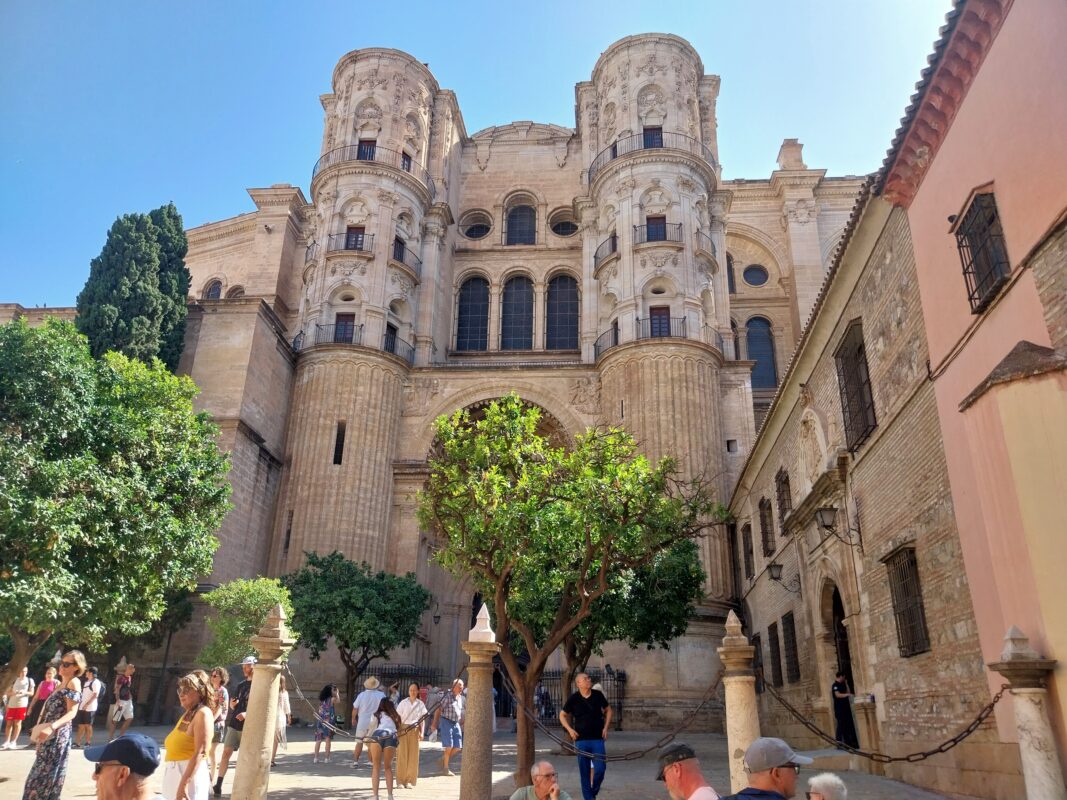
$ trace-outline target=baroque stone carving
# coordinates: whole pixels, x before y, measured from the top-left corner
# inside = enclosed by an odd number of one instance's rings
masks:
[[[382,110],[373,99],[367,98],[359,103],[355,112],[355,117],[359,120],[379,120],[382,116]]]
[[[668,262],[673,266],[677,266],[679,262],[677,253],[663,252],[651,252],[642,255],[640,259],[640,265],[645,268],[653,268],[660,271]]]
[[[341,275],[346,278],[350,278],[353,274],[366,275],[367,269],[366,262],[348,261],[334,263],[330,269],[330,275],[335,276]]]
[[[390,277],[391,283],[406,297],[410,297],[413,290],[413,285],[411,280],[395,271],[392,271]]]
[[[651,52],[647,56],[642,64],[636,70],[636,75],[647,73],[650,77],[657,73],[666,73],[667,67],[657,61],[657,56],[655,52]]]
[[[398,198],[398,194],[382,189],[377,194],[378,200],[383,204],[392,205]]]
[[[592,415],[599,413],[601,392],[600,381],[595,375],[576,379],[572,387],[572,404],[581,412]]]
[[[431,378],[415,378],[404,383],[403,390],[404,416],[424,416],[427,412],[433,398],[440,393],[440,380]]]
[[[669,195],[660,184],[659,179],[654,179],[651,188],[646,191],[642,202],[642,206],[646,213],[655,214],[661,214],[666,212],[672,205],[672,200]]]
[[[637,99],[639,116],[645,121],[661,120],[664,116],[666,99],[664,93],[659,87],[653,85],[643,88]]]
[[[787,201],[784,205],[783,217],[785,221],[803,225],[812,221],[815,213],[813,201],[803,199]]]
[[[356,88],[360,90],[369,90],[373,92],[378,88],[385,88],[388,84],[388,80],[386,76],[380,74],[378,68],[374,68],[369,72],[365,74],[356,81]]]
[[[682,176],[677,179],[676,184],[681,191],[694,192],[697,190],[698,186],[695,182],[686,176]]]

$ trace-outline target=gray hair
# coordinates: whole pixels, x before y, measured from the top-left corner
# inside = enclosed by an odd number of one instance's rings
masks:
[[[822,794],[826,800],[847,800],[847,789],[842,779],[833,773],[825,772],[808,778],[808,790],[812,792],[817,792]]]
[[[530,771],[531,779],[533,779],[539,776],[540,767],[543,765],[547,765],[548,767],[552,768],[552,763],[546,760],[542,760],[540,761],[536,761],[531,767]]]

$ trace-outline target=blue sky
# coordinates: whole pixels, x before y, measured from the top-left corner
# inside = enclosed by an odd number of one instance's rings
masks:
[[[719,145],[724,177],[767,178],[783,137],[797,137],[804,143],[806,164],[837,174],[863,174],[879,167],[950,4],[949,0],[770,0],[743,2],[565,2],[425,3],[135,2],[43,2],[2,0],[0,9],[0,302],[72,306],[116,216],[175,201],[188,227],[254,209],[245,189],[289,182],[306,190],[321,141],[322,112],[318,96],[329,91],[333,65],[348,50],[371,46],[400,48],[427,62],[442,87],[456,91],[468,132],[520,119],[574,126],[574,83],[587,79],[599,54],[619,37],[649,31],[675,33],[689,40],[702,56],[706,72],[722,76],[718,112]]]

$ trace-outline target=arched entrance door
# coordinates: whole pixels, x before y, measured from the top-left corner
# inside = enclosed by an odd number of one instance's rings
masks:
[[[834,586],[831,599],[832,607],[832,630],[837,660],[837,671],[843,673],[850,688],[855,692],[855,684],[853,679],[851,658],[849,646],[848,632],[844,622],[846,616],[839,590]]]

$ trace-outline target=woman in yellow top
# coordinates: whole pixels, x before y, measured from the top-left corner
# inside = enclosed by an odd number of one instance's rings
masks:
[[[175,727],[164,741],[165,757],[163,779],[163,796],[168,800],[209,800],[210,792],[209,774],[206,753],[211,741],[216,694],[206,673],[198,669],[179,679],[177,690],[183,713]]]

